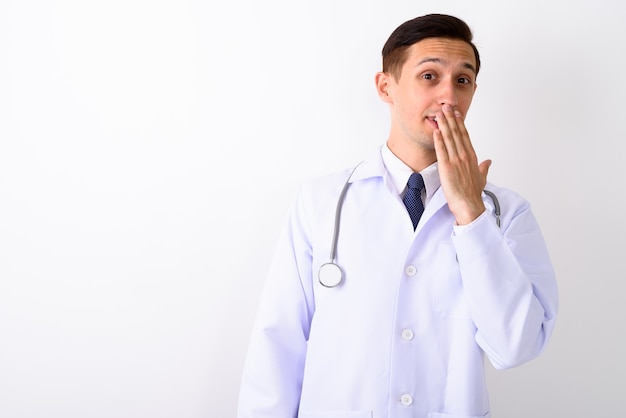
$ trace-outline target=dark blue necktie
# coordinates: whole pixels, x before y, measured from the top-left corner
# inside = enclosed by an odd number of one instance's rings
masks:
[[[424,210],[424,206],[421,197],[421,192],[424,187],[423,177],[418,173],[412,173],[408,181],[406,194],[402,200],[407,208],[413,224],[414,231]]]

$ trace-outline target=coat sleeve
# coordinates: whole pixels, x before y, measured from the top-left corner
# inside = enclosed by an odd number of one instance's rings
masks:
[[[515,367],[538,356],[546,346],[554,328],[558,307],[558,293],[555,275],[541,231],[528,203],[511,192],[502,189],[500,198],[508,207],[503,216],[502,228],[497,227],[490,213],[485,213],[466,228],[454,234],[453,239],[457,254],[464,289],[471,315],[477,329],[475,340],[487,355],[494,367],[501,369]]]
[[[311,280],[312,257],[302,201],[299,196],[280,235],[268,277],[265,283],[254,325],[249,346],[240,388],[238,411],[238,418],[296,418],[300,399],[307,345],[311,319],[314,310]]]

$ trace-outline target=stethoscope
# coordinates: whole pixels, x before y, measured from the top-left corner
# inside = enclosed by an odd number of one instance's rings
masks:
[[[340,226],[341,212],[347,191],[350,185],[350,181],[353,174],[358,167],[358,164],[351,172],[344,185],[339,196],[335,212],[334,228],[330,254],[330,261],[321,265],[318,274],[318,279],[321,285],[328,288],[332,288],[338,286],[343,282],[344,274],[342,269],[336,262],[336,254],[338,238]],[[500,228],[500,217],[501,211],[498,199],[494,193],[487,190],[483,190],[486,195],[490,197],[493,202],[494,208],[494,214],[496,221],[496,225]]]

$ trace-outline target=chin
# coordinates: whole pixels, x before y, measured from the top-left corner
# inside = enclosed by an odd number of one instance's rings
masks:
[[[434,150],[434,138],[432,134],[430,136],[426,135],[422,135],[415,141],[417,145],[421,148],[429,150]]]

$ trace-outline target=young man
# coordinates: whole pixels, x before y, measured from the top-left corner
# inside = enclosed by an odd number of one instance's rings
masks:
[[[357,167],[308,182],[302,188],[281,237],[261,301],[242,381],[239,408],[239,418],[435,418],[490,417],[483,361],[485,354],[496,368],[512,368],[536,357],[544,350],[554,326],[558,303],[557,286],[547,249],[528,202],[512,191],[486,183],[490,161],[478,162],[463,121],[474,96],[480,61],[470,30],[463,21],[448,15],[427,15],[402,23],[391,35],[383,49],[383,69],[375,78],[378,95],[390,106],[391,128],[386,144]],[[331,258],[340,266],[341,272],[329,264]]]

